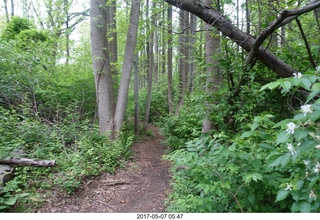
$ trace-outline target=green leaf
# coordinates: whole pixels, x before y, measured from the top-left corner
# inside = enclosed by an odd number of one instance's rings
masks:
[[[10,206],[11,206],[15,204],[17,200],[15,199],[17,198],[12,197],[10,198],[3,203]]]
[[[244,138],[249,137],[253,134],[252,133],[251,131],[246,131],[248,132],[244,132],[241,136],[241,138]]]
[[[309,79],[307,78],[302,78],[301,83],[302,87],[306,89],[307,90],[309,90],[311,86],[311,83]]]
[[[298,141],[299,141],[304,138],[308,135],[308,133],[312,131],[313,130],[309,128],[305,129],[300,129],[302,128],[298,129],[297,129],[294,134],[294,138]]]
[[[258,136],[264,139],[264,140],[268,140],[272,141],[275,139],[269,134],[271,133],[263,132],[258,132]]]
[[[302,187],[304,183],[304,181],[303,180],[299,180],[297,184],[297,190],[300,190]]]
[[[282,131],[282,133],[281,131],[279,135],[278,133],[276,144],[277,145],[281,143],[284,143],[288,142],[288,141],[290,137],[290,135],[288,135],[286,131]]]
[[[276,203],[278,201],[282,201],[283,200],[288,196],[289,192],[289,190],[286,190],[282,189],[278,191],[276,199]]]
[[[251,131],[257,130],[256,129],[259,125],[261,123],[257,122],[254,122],[251,126]]]
[[[305,152],[310,150],[312,149],[316,146],[317,142],[313,140],[307,140],[305,141],[304,141],[300,144],[299,148],[301,152]]]
[[[306,101],[307,104],[311,99],[312,99],[318,94],[320,93],[320,90],[315,90],[317,91],[312,91],[309,95]]]
[[[273,161],[273,162],[268,165],[268,166],[272,167],[275,166],[279,166],[281,164],[282,158],[284,156],[281,156],[279,157]]]
[[[307,202],[303,201],[299,203],[300,207],[300,212],[303,213],[310,213],[311,211],[311,204]]]
[[[284,168],[290,161],[291,157],[291,153],[286,153],[286,154],[282,156],[281,163],[281,164]]]
[[[291,208],[291,212],[296,212],[300,211],[300,203],[297,201],[293,203]]]
[[[299,201],[299,196],[300,196],[299,192],[292,191],[291,194],[292,198],[296,201]],[[299,210],[298,208],[297,211]]]
[[[316,91],[320,92],[320,83],[316,83],[312,85],[311,90],[312,91]]]
[[[292,84],[288,81],[283,81],[285,82],[281,82],[280,85],[281,87],[287,91],[289,91],[291,87]]]
[[[276,150],[276,148],[266,143],[260,143],[258,146],[261,148],[268,150],[272,150],[272,151]]]
[[[257,160],[252,160],[251,163],[254,168],[258,170],[260,167],[262,163],[261,160],[255,159]]]
[[[276,82],[272,82],[265,85],[261,87],[262,88],[258,91],[262,91],[266,89],[266,88],[270,88],[268,89],[272,90],[280,85],[280,82],[278,81],[274,81]]]
[[[253,206],[255,199],[255,193],[254,195],[253,193],[248,196],[248,200]]]

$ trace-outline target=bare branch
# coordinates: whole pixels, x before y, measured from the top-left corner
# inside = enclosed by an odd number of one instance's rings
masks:
[[[278,28],[282,26],[296,18],[302,14],[313,10],[319,7],[320,7],[320,0],[316,0],[306,6],[292,10],[282,10],[279,15],[268,27],[264,29],[256,39],[253,45],[252,44],[252,49],[247,58],[245,63],[247,65],[251,63],[256,55],[259,48],[266,39]]]

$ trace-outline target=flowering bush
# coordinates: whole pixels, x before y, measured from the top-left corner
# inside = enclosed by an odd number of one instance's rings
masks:
[[[268,88],[273,89],[277,87],[281,87],[283,92],[285,93],[291,90],[297,90],[303,88],[303,91],[308,91],[308,95],[305,102],[300,109],[292,119],[285,119],[276,124],[275,128],[280,127],[280,132],[277,136],[276,141],[276,150],[271,153],[269,166],[288,171],[282,176],[287,178],[287,182],[283,182],[280,186],[280,190],[278,191],[276,201],[281,201],[289,197],[293,200],[290,208],[292,212],[319,212],[320,202],[319,198],[320,190],[319,182],[320,162],[320,100],[319,96],[320,90],[320,77],[313,75],[303,75],[300,73],[294,73],[292,78],[281,79],[263,86],[261,90]],[[320,71],[318,66],[316,74]],[[289,152],[285,151],[285,146]]]
[[[185,144],[184,148],[176,150],[166,158],[173,162],[173,191],[167,200],[168,211],[173,212],[312,212],[319,212],[320,202],[320,187],[319,183],[320,177],[320,104],[320,77],[313,75],[303,75],[299,73],[290,78],[281,79],[263,86],[260,90],[280,88],[283,94],[293,91],[302,91],[306,101],[302,103],[300,109],[293,111],[293,118],[288,118],[277,123],[274,115],[265,113],[255,117],[251,124],[239,134],[230,135],[223,132],[217,132],[212,136],[203,135]]]

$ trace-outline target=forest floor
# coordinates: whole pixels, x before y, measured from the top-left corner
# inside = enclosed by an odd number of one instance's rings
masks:
[[[166,212],[164,202],[170,190],[170,162],[162,160],[162,156],[166,153],[167,147],[161,143],[165,138],[159,134],[159,128],[150,124],[147,129],[152,131],[155,136],[147,138],[140,143],[136,143],[132,146],[134,155],[132,160],[127,162],[124,168],[118,169],[115,174],[103,174],[97,177],[84,180],[81,186],[73,195],[69,195],[59,192],[52,192],[47,198],[43,206],[35,212],[42,213],[78,213],[82,212],[91,213],[153,213]]]

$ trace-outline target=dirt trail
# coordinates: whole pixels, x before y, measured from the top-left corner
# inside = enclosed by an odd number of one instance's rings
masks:
[[[152,130],[154,135],[141,143],[138,143],[133,146],[134,155],[134,161],[129,161],[124,169],[119,169],[114,175],[108,174],[104,174],[96,178],[85,181],[77,192],[71,196],[62,195],[61,193],[54,193],[48,197],[47,202],[41,209],[37,210],[38,213],[66,213],[73,212],[106,213],[117,212],[122,213],[161,212],[165,212],[164,201],[170,188],[169,182],[171,178],[169,173],[170,165],[167,161],[164,161],[160,158],[165,154],[166,148],[161,142],[164,138],[159,133],[158,128],[151,125],[147,128]]]

